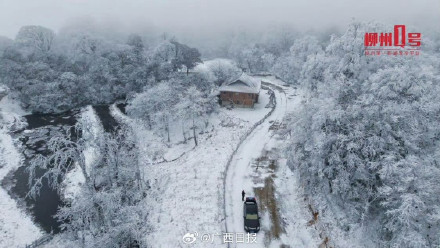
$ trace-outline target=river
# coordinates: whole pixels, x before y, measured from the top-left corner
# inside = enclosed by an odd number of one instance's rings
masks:
[[[24,117],[28,124],[25,130],[21,131],[15,133],[14,137],[21,141],[24,158],[23,165],[14,172],[11,172],[7,179],[3,181],[3,187],[7,188],[9,193],[23,205],[28,209],[34,220],[45,232],[60,233],[60,224],[54,216],[58,208],[63,205],[62,198],[57,191],[50,188],[45,180],[39,195],[34,199],[25,196],[29,192],[28,177],[28,173],[26,169],[29,165],[31,158],[37,154],[48,155],[46,144],[54,134],[62,131],[62,129],[76,124],[81,110],[72,110],[58,114],[31,114]],[[114,132],[118,127],[118,122],[110,115],[109,105],[99,105],[94,108],[106,132]],[[38,176],[44,174],[43,169],[36,172]],[[120,104],[118,107],[123,108]]]

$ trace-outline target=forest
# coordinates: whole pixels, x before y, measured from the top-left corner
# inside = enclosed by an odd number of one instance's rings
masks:
[[[237,32],[209,46],[167,34],[147,34],[143,33],[112,35],[99,29],[67,27],[57,32],[43,26],[23,26],[13,40],[0,36],[0,87],[7,88],[8,97],[20,102],[22,108],[32,113],[51,114],[96,105],[126,103],[126,115],[140,122],[156,139],[141,141],[155,146],[169,145],[174,139],[171,126],[180,126],[184,141],[199,145],[198,134],[209,126],[211,117],[219,115],[218,88],[223,82],[237,77],[243,72],[253,75],[270,74],[305,92],[297,113],[285,116],[287,128],[279,131],[283,145],[279,152],[287,157],[287,165],[298,178],[305,195],[320,214],[320,222],[336,247],[349,247],[353,239],[364,247],[439,247],[440,238],[440,32],[423,32],[423,48],[419,56],[364,56],[364,33],[392,29],[391,25],[372,22],[352,22],[342,31],[306,32],[283,28],[258,32]],[[96,152],[99,158],[92,165],[86,165],[84,154],[89,142],[85,136],[74,138],[75,134],[88,132],[88,123],[80,123],[53,136],[48,143],[50,153],[36,156],[29,169],[32,188],[28,197],[37,197],[44,177],[54,189],[61,190],[61,180],[78,164],[85,182],[74,201],[68,201],[56,214],[62,223],[62,239],[69,240],[66,244],[87,247],[154,247],[143,235],[155,228],[144,224],[148,217],[150,185],[142,180],[141,155],[146,152],[139,148],[139,137],[128,127],[123,127],[116,132],[103,135],[96,140]],[[34,172],[41,168],[48,169],[44,176]]]

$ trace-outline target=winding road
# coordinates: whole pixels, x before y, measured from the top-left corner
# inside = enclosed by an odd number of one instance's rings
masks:
[[[253,161],[261,156],[265,146],[269,143],[274,133],[268,129],[275,122],[281,123],[287,112],[287,99],[286,91],[291,90],[291,88],[280,85],[281,81],[262,78],[273,91],[275,96],[276,104],[275,108],[271,115],[269,116],[248,135],[238,148],[229,165],[226,172],[225,187],[225,198],[226,232],[235,234],[240,233],[245,233],[243,219],[243,203],[241,199],[241,191],[244,190],[247,196],[253,196],[255,185],[252,179],[251,174],[252,170],[251,165]],[[264,218],[261,219],[262,227],[260,231],[257,235],[256,243],[249,244],[248,242],[240,243],[235,242],[229,243],[229,247],[240,247],[244,246],[251,247],[265,247],[265,230],[264,226],[270,224],[264,222]]]

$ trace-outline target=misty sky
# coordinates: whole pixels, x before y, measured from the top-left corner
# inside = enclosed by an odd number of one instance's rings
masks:
[[[14,38],[20,27],[24,25],[41,25],[57,31],[62,27],[79,19],[88,19],[98,22],[134,30],[138,28],[153,27],[157,29],[178,30],[217,30],[225,30],[238,27],[242,28],[257,29],[263,25],[292,25],[299,29],[307,30],[312,29],[316,30],[332,27],[345,27],[352,18],[359,20],[374,20],[390,24],[400,24],[413,25],[423,28],[438,28],[440,24],[440,0],[300,0],[136,0],[0,0],[0,35]]]

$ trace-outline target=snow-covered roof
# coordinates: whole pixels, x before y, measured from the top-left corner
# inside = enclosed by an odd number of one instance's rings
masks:
[[[261,81],[244,73],[242,73],[237,79],[226,82],[219,88],[219,91],[235,92],[248,93],[253,93],[258,94],[260,91],[261,85]]]

